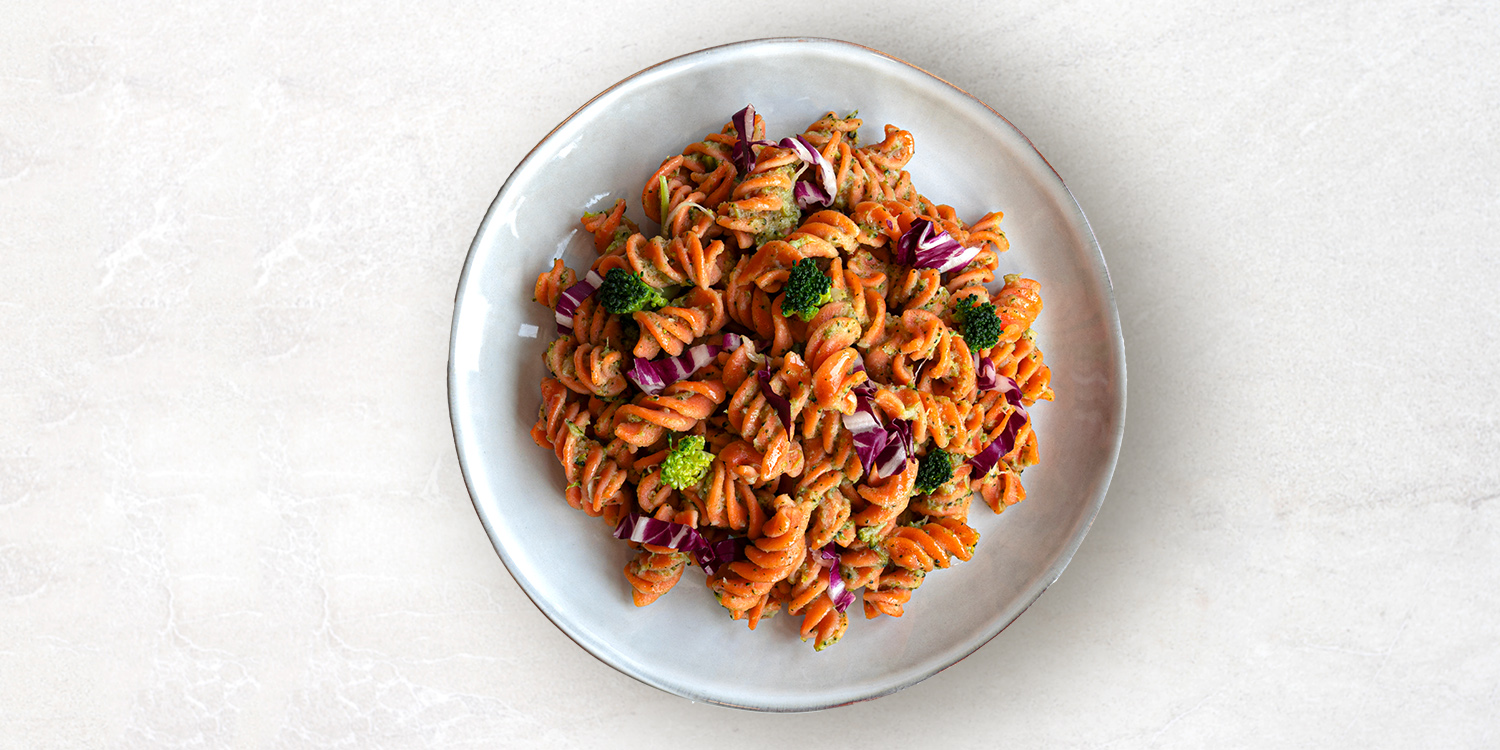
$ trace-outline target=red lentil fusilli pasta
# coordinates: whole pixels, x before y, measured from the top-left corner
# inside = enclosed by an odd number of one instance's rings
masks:
[[[662,161],[639,193],[645,218],[659,228],[650,234],[626,216],[626,200],[581,218],[595,251],[586,270],[555,261],[536,279],[533,298],[556,316],[560,336],[548,346],[534,441],[555,454],[563,469],[568,504],[611,523],[635,552],[623,570],[637,607],[669,593],[690,568],[704,568],[707,587],[729,614],[752,627],[781,610],[801,618],[799,634],[820,650],[840,639],[850,624],[846,609],[860,588],[865,618],[899,617],[928,573],[971,559],[980,537],[967,518],[975,495],[996,514],[1026,498],[1020,472],[1040,459],[1028,407],[1054,395],[1033,326],[1043,308],[1039,282],[1009,273],[997,281],[1001,254],[1010,248],[997,210],[970,224],[917,192],[905,167],[916,154],[913,134],[888,124],[879,142],[859,144],[860,119],[828,113],[791,138],[769,142],[766,123],[748,107],[723,128]]]

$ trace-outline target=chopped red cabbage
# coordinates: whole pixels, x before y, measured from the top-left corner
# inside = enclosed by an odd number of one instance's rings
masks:
[[[888,441],[888,435],[870,401],[875,392],[871,382],[867,380],[852,389],[856,403],[856,410],[851,414],[842,415],[842,423],[852,434],[856,452],[862,465],[867,469],[875,465],[876,456],[884,449]],[[863,361],[856,361],[854,371],[864,371]]]
[[[990,358],[980,356],[978,352],[973,352],[974,366],[976,377],[976,383],[978,390],[982,392],[995,390],[999,387],[996,366]]]
[[[603,282],[603,278],[595,271],[591,269],[586,275],[584,280],[573,285],[563,292],[555,308],[555,315],[558,333],[571,333],[573,317],[579,304],[594,293]]]
[[[886,443],[874,459],[876,473],[882,478],[892,476],[902,470],[908,457],[913,456],[911,423],[907,420],[893,419],[889,428]]]
[[[856,598],[853,592],[848,590],[839,571],[840,559],[833,544],[829,544],[818,552],[824,561],[829,563],[829,582],[827,593],[834,604],[837,611],[844,613]]]
[[[821,187],[813,183],[800,181],[795,184],[793,191],[795,201],[799,209],[805,209],[817,205],[828,205],[832,203],[834,197]]]
[[[799,183],[794,192],[799,208],[807,208],[815,203],[826,205],[831,204],[837,191],[837,185],[834,167],[816,148],[801,135],[782,139],[777,145],[781,148],[792,150],[805,164],[818,169],[818,178],[815,185],[811,183]]]
[[[966,248],[944,231],[940,230],[928,219],[920,218],[913,221],[907,232],[898,240],[896,248],[896,261],[902,265],[936,269],[942,273],[966,266],[979,252],[981,247]]]
[[[1017,383],[1009,377],[1002,377],[996,389],[1002,391],[1007,401],[1013,408],[1001,434],[985,448],[968,461],[974,468],[972,476],[977,477],[987,475],[1001,458],[1013,451],[1018,432],[1030,418],[1021,400],[1022,393]]]
[[[659,520],[642,514],[630,513],[623,517],[613,533],[615,537],[640,543],[666,547],[680,551],[691,552],[707,549],[707,544],[699,532],[687,525]]]
[[[722,351],[733,351],[741,345],[741,336],[731,333],[724,333],[720,344],[700,344],[690,348],[679,356],[652,360],[636,357],[632,367],[625,374],[638,388],[649,395],[657,395],[668,385],[688,377],[711,361]]]
[[[716,574],[721,567],[738,559],[742,551],[747,545],[747,539],[743,537],[728,537],[716,542],[706,543],[702,549],[693,552],[694,558],[707,575],[712,576]]]
[[[771,369],[768,365],[756,373],[761,386],[760,391],[766,399],[777,411],[781,422],[788,433],[792,432],[792,418],[790,402],[784,397],[775,393],[771,385],[772,373]]]
[[[775,145],[767,141],[753,140],[755,116],[755,111],[753,105],[749,105],[732,116],[732,123],[737,132],[738,137],[733,146],[732,156],[742,176],[750,174],[755,169],[755,156],[752,145]]]

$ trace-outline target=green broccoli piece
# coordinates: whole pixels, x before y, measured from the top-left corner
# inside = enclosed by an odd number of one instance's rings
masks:
[[[810,320],[817,312],[821,306],[832,300],[832,280],[819,269],[815,261],[810,258],[804,258],[794,266],[783,289],[785,297],[782,303],[782,313],[789,317],[795,315],[804,321]]]
[[[952,309],[952,315],[960,325],[962,335],[971,350],[978,351],[991,348],[998,343],[1004,327],[996,312],[995,306],[988,302],[976,302],[980,298],[975,295],[969,295],[959,299]]]
[[[646,309],[655,309],[667,304],[667,300],[660,292],[643,281],[639,275],[615,267],[608,272],[598,292],[599,298],[606,311],[613,314],[630,314]]]
[[[704,437],[694,435],[686,437],[677,442],[662,464],[661,473],[663,483],[680,490],[698,484],[707,473],[714,456],[703,449],[705,444]]]
[[[939,448],[934,447],[927,455],[919,459],[919,466],[915,484],[917,490],[924,493],[931,493],[950,481],[953,475],[952,459],[947,452]]]

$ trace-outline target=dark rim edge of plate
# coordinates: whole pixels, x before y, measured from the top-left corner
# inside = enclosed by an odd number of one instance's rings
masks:
[[[1123,440],[1128,390],[1125,351],[1113,284],[1102,251],[1092,227],[1066,182],[1031,140],[1009,120],[969,92],[919,66],[868,46],[837,39],[813,37],[771,37],[716,45],[668,58],[638,71],[600,91],[549,130],[514,167],[490,203],[470,245],[455,292],[453,317],[451,321],[447,381],[450,425],[463,479],[471,502],[503,566],[529,600],[565,636],[601,662],[632,679],[678,697],[724,707],[771,713],[805,713],[840,707],[884,697],[918,684],[971,656],[1014,623],[1060,577],[1087,536],[1107,494],[1116,467]],[[1112,330],[1113,355],[1118,363],[1119,399],[1115,420],[1118,427],[1110,451],[1107,469],[1080,531],[1054,561],[1049,579],[1012,618],[952,661],[891,686],[850,700],[787,707],[740,704],[699,694],[631,672],[575,638],[517,577],[510,560],[497,542],[489,519],[479,504],[471,479],[456,414],[454,353],[458,338],[458,313],[479,242],[494,215],[494,209],[516,175],[553,136],[593,103],[633,80],[687,58],[740,46],[799,43],[831,44],[855,48],[892,61],[926,75],[973,101],[1016,133],[1055,176],[1094,251],[1093,258],[1103,280],[1109,315],[1105,321]]]

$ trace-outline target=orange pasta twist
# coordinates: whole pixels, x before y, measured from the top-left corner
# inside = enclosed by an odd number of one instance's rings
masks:
[[[977,390],[977,374],[974,367],[974,360],[966,340],[956,331],[949,330],[934,354],[925,364],[917,380],[917,388],[956,400],[971,401]]]
[[[816,408],[820,410],[833,409],[843,413],[852,413],[855,408],[852,389],[866,382],[868,374],[855,366],[862,366],[862,359],[853,347],[861,335],[860,326],[850,312],[850,306],[842,300],[825,304],[809,323],[805,349],[808,365],[813,371],[813,392],[816,399]]]
[[[633,356],[651,359],[664,351],[671,356],[680,355],[688,343],[708,332],[709,314],[699,309],[671,306],[655,311],[642,311],[634,313],[633,317],[640,329],[640,336],[633,352]]]
[[[786,612],[793,615],[799,614],[810,604],[828,589],[828,581],[827,572],[829,565],[819,554],[807,554],[800,567],[788,577],[788,581],[791,585],[786,602]],[[807,548],[811,551],[818,548],[810,543]]]
[[[626,402],[614,400],[605,400],[595,396],[589,399],[587,409],[593,417],[593,434],[599,440],[610,441],[614,439],[615,421],[618,409]]]
[[[860,229],[853,219],[840,212],[831,210],[821,210],[806,218],[797,229],[786,236],[785,241],[795,246],[801,246],[799,242],[814,241],[823,245],[832,246],[838,253],[851,254],[860,247]],[[808,252],[812,257],[831,257],[822,249],[818,253]]]
[[[932,492],[914,496],[909,506],[911,510],[929,517],[951,518],[962,521],[967,519],[973,495],[973,482],[969,479],[973,466],[964,461],[955,467],[951,480]],[[961,454],[956,458],[964,458]]]
[[[997,253],[1006,252],[1010,247],[1008,239],[1004,233],[999,227],[1004,215],[1002,211],[995,211],[986,214],[968,228],[969,243],[985,243],[993,251]]]
[[[752,538],[760,535],[765,518],[764,510],[752,486],[753,478],[758,478],[762,455],[744,440],[736,440],[718,450],[702,490],[689,489],[690,497],[698,508],[706,525],[744,532]]]
[[[606,255],[621,244],[630,236],[638,232],[637,226],[624,215],[626,204],[625,199],[618,199],[608,212],[585,213],[581,220],[585,230],[593,234],[595,251],[600,255]]]
[[[551,269],[539,275],[534,287],[534,293],[533,300],[550,309],[555,309],[562,293],[577,282],[575,272],[565,267],[561,259],[555,259]]]
[[[853,499],[857,497],[854,483],[846,478],[838,485],[822,494],[815,509],[812,525],[809,530],[809,545],[820,548],[836,541],[839,545],[847,545],[853,541],[856,529],[852,519]],[[842,472],[835,472],[836,476],[843,476]]]
[[[900,526],[882,543],[893,564],[906,569],[930,572],[935,568],[946,568],[950,566],[953,558],[964,561],[970,560],[979,539],[979,533],[960,520],[949,518],[939,518],[918,526]]]
[[[800,636],[803,641],[813,638],[815,651],[821,651],[839,641],[847,629],[849,622],[847,613],[838,611],[826,591],[815,599],[805,610],[800,630]]]
[[[703,290],[708,290],[723,277],[729,256],[725,251],[724,242],[712,239],[706,247],[698,235],[690,233],[673,239],[666,251],[676,266],[683,269],[683,282],[690,283]]]
[[[844,577],[846,589],[852,591],[869,585],[879,578],[889,561],[882,549],[865,547],[857,549],[848,549],[840,554],[841,575]]]
[[[734,136],[727,134],[732,125],[726,124],[724,132],[711,134],[702,141],[690,145],[678,156],[669,157],[648,179],[642,193],[642,202],[649,219],[664,225],[664,235],[677,238],[689,230],[699,234],[718,229],[713,224],[714,211],[722,201],[728,197],[733,187],[736,171],[732,158]],[[668,213],[665,218],[661,213],[660,192],[663,178],[668,188]],[[689,208],[701,209],[708,217],[705,223],[701,217],[688,218]],[[763,121],[757,120],[763,130]]]
[[[979,480],[979,494],[994,513],[1001,513],[1007,508],[1024,500],[1027,493],[1022,485],[1019,474],[1006,468],[1002,468]]]
[[[614,435],[638,449],[650,446],[661,440],[666,431],[686,432],[715,411],[727,395],[722,382],[715,380],[703,381],[679,381],[666,386],[658,396],[642,395],[629,404],[618,408]]]
[[[1030,405],[1039,400],[1052,400],[1053,392],[1050,386],[1051,371],[1044,363],[1041,350],[1035,346],[1033,334],[1028,330],[1015,342],[1004,342],[991,350],[991,359],[995,362],[998,374],[1012,378],[1020,386],[1025,404]]]
[[[608,313],[592,296],[583,300],[575,310],[573,318],[573,337],[579,344],[589,344],[623,350],[625,347],[624,334],[620,316]]]
[[[753,630],[761,615],[756,610],[765,606],[768,595],[775,584],[785,579],[802,563],[807,551],[804,535],[809,522],[809,504],[798,504],[786,495],[778,495],[774,502],[775,514],[762,526],[763,535],[746,548],[746,560],[731,562],[719,575],[709,578],[708,583],[722,606],[730,611],[733,619],[748,619]]]
[[[776,408],[771,405],[761,391],[762,385],[758,378],[746,378],[728,401],[728,425],[737,434],[748,440],[763,457],[759,475],[754,481],[766,483],[784,474],[798,475],[803,471],[804,458],[799,443],[793,439],[781,420]],[[773,373],[770,387],[788,400],[793,424],[808,402],[811,392],[811,373],[794,352],[784,356],[781,367]]]
[[[920,268],[912,268],[901,274],[892,289],[888,304],[903,311],[921,310],[935,314],[941,314],[948,310],[950,293],[943,285],[940,274],[936,269]]]
[[[740,248],[747,248],[782,236],[796,226],[800,213],[793,198],[793,186],[795,179],[795,164],[798,160],[794,152],[776,147],[763,147],[757,155],[755,169],[734,187],[729,200],[719,206],[717,224],[733,233]]]
[[[1004,277],[1005,285],[994,296],[996,312],[1004,326],[1001,341],[1014,341],[1030,328],[1042,310],[1039,282],[1011,274]]]
[[[572,507],[583,510],[591,516],[604,516],[608,522],[618,522],[621,507],[629,500],[624,490],[627,478],[626,471],[607,455],[602,445],[585,436],[589,417],[562,383],[552,378],[543,378],[541,389],[543,398],[538,421],[532,430],[532,437],[540,446],[553,449],[562,466],[568,485],[565,497]]]
[[[909,205],[898,202],[864,200],[857,203],[850,214],[860,231],[860,240],[862,244],[878,248],[885,246],[888,242],[894,244],[909,228],[912,221],[918,218]]]
[[[918,461],[908,459],[903,470],[889,478],[871,478],[857,489],[858,495],[868,503],[867,507],[854,515],[853,520],[857,528],[881,527],[893,521],[905,510],[911,497],[918,469]]]
[[[803,618],[800,630],[801,639],[805,642],[808,638],[813,637],[815,651],[820,651],[839,640],[849,625],[847,615],[838,611],[828,593],[828,570],[830,565],[818,555],[808,554],[801,568],[792,577],[793,583],[786,604],[787,613],[794,615],[801,614]],[[817,547],[810,544],[809,550]]]
[[[912,592],[922,584],[926,573],[921,571],[895,567],[882,573],[873,581],[866,586],[863,601],[864,612],[867,619],[873,619],[883,614],[893,617],[901,617],[904,612],[903,605],[909,601]]]
[[[816,503],[813,520],[808,536],[809,546],[821,548],[836,540],[847,543],[853,539],[854,529],[851,519],[853,500],[857,497],[853,483],[862,478],[862,469],[853,449],[852,435],[846,431],[835,441],[835,450],[827,451],[817,440],[804,443],[805,467],[795,487],[795,497],[799,500],[809,500]]]
[[[637,554],[624,568],[625,576],[633,588],[632,598],[635,606],[642,607],[649,605],[669,590],[680,580],[689,560],[688,553],[657,545],[643,544]],[[659,520],[697,526],[691,513],[676,513],[671,506],[662,505],[653,517]]]
[[[652,464],[648,467],[642,467],[639,462],[632,468],[646,472],[636,479],[636,488],[637,506],[640,510],[650,513],[671,502],[676,494],[676,490],[662,481],[660,465],[668,453],[665,449],[649,457]]]
[[[545,358],[548,368],[557,379],[571,389],[581,394],[612,398],[624,392],[627,382],[623,372],[623,354],[606,346],[597,346],[590,344],[578,344],[572,338],[559,338],[550,345]]]
[[[918,197],[911,184],[910,174],[903,168],[915,153],[914,140],[909,132],[888,124],[885,128],[886,139],[878,143],[860,147],[840,156],[836,169],[839,187],[833,207],[840,210],[847,210],[865,200],[911,200]]]

